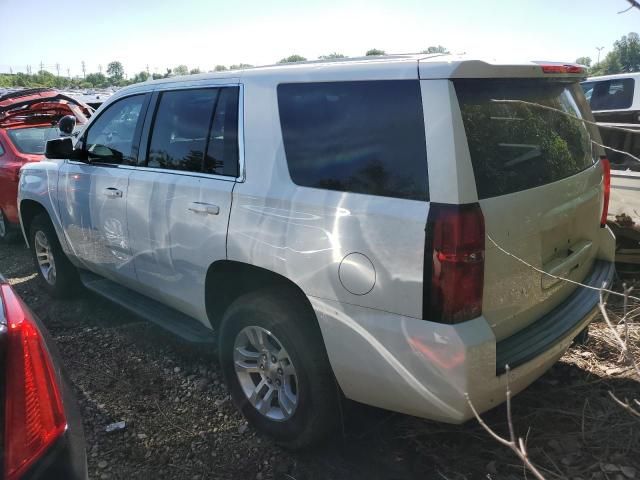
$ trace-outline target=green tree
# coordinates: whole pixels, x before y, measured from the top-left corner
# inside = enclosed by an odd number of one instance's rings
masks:
[[[599,64],[593,66],[588,73],[591,75],[598,75],[635,72],[640,71],[640,37],[637,32],[632,32],[613,43],[613,48]]]
[[[327,55],[322,55],[318,57],[320,60],[324,60],[339,59],[346,58],[345,55],[335,52],[334,52]]]
[[[185,75],[189,74],[189,70],[187,66],[183,64],[179,65],[173,69],[173,73],[176,75]]]
[[[438,53],[443,54],[448,54],[450,53],[448,49],[441,45],[437,45],[439,46],[430,46],[425,50],[421,51],[421,53],[426,54],[434,54]]]
[[[87,74],[85,80],[94,87],[103,87],[108,85],[108,83],[107,79],[104,74],[100,73],[89,73],[91,74]]]
[[[383,50],[378,49],[374,48],[375,49],[371,49],[366,52],[366,56],[379,56],[386,55],[386,52]]]
[[[575,63],[586,66],[587,67],[591,67],[591,62],[592,62],[591,58],[587,56],[588,57],[580,57],[575,60]]]
[[[112,81],[117,82],[121,81],[124,76],[124,68],[121,62],[117,61],[113,61],[108,64],[107,69],[107,73],[110,77]]]
[[[250,64],[241,63],[239,64],[234,64],[229,67],[229,70],[237,70],[241,69],[250,68],[254,66]]]
[[[163,75],[158,73],[153,73],[152,75],[152,79],[155,80],[163,78]]]
[[[277,63],[281,64],[290,63],[303,62],[307,60],[306,58],[302,56],[297,54],[294,54],[282,59]]]
[[[201,73],[201,70],[198,68],[194,68],[189,71],[189,74],[197,74]]]
[[[214,71],[218,72],[222,71],[226,71],[227,69],[227,67],[223,65],[216,65],[214,69]]]

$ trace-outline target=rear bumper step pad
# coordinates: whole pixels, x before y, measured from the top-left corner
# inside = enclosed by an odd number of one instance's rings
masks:
[[[599,291],[588,288],[578,287],[564,302],[532,324],[513,335],[500,341],[496,345],[496,374],[500,375],[506,372],[506,365],[514,369],[541,354],[562,340],[587,318],[591,316],[598,307],[599,301]],[[601,288],[605,283],[607,288],[611,285],[615,270],[615,263],[599,260],[594,263],[594,267],[589,275],[582,283],[589,286]]]

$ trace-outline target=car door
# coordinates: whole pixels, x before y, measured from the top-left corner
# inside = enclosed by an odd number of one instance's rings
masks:
[[[151,102],[156,106],[154,115],[145,126],[143,136],[148,141],[141,146],[142,165],[129,177],[127,213],[131,245],[140,291],[206,323],[205,298],[204,292],[207,269],[213,262],[226,258],[226,237],[233,186],[239,175],[238,110],[240,87],[236,86],[159,91]]]
[[[81,140],[82,144],[88,155],[88,163],[66,161],[60,170],[59,185],[59,209],[65,234],[73,253],[86,268],[113,280],[129,283],[135,280],[135,269],[132,261],[127,229],[126,202],[129,176],[137,160],[137,153],[144,114],[151,94],[138,94],[125,97],[116,101],[104,110],[88,128]]]

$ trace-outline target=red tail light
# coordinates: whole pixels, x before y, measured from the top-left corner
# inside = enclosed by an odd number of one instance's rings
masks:
[[[0,285],[0,293],[4,301],[8,326],[8,344],[6,362],[6,382],[4,448],[4,480],[17,480],[48,448],[65,431],[66,423],[59,388],[57,384],[51,360],[37,326],[9,285]]]
[[[482,313],[482,300],[484,277],[485,232],[483,215],[479,204],[452,205],[431,203],[429,212],[425,258],[424,300],[423,313],[425,319],[445,323],[457,323],[477,317]]]
[[[553,65],[543,65],[541,66],[543,73],[551,74],[556,73],[575,74],[579,74],[584,73],[584,69],[577,65],[573,65],[569,64],[565,65],[557,65],[551,64]]]
[[[601,227],[605,227],[607,223],[608,210],[609,206],[610,193],[611,183],[611,171],[610,162],[606,157],[601,157],[601,162],[603,170],[603,185],[604,189],[603,196],[603,208],[601,218]]]

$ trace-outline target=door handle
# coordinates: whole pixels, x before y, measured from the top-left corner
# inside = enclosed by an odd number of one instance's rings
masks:
[[[118,189],[113,187],[109,187],[104,190],[104,195],[108,197],[109,198],[122,198],[123,194],[123,192],[122,191]]]
[[[193,202],[189,204],[188,210],[198,214],[218,215],[220,211],[220,207],[216,205],[211,204],[202,202]]]

